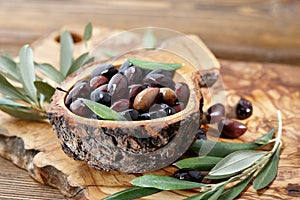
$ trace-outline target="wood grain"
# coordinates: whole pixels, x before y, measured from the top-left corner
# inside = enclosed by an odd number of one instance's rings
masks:
[[[149,26],[155,26],[173,29],[188,34],[195,34],[200,36],[217,57],[226,59],[251,60],[266,62],[277,62],[295,64],[300,64],[300,23],[298,19],[300,14],[300,2],[296,0],[232,0],[228,1],[190,0],[185,1],[173,0],[161,1],[157,0],[151,1],[133,0],[135,1],[113,0],[109,1],[103,0],[88,0],[62,1],[50,0],[38,1],[30,0],[25,2],[21,0],[12,0],[8,1],[0,0],[0,52],[16,55],[23,44],[32,42],[41,36],[58,29],[65,24],[78,24],[83,27],[89,20],[96,26],[107,26],[115,28],[128,29]]]
[[[240,142],[251,141],[268,131],[271,127],[276,126],[271,120],[276,118],[275,114],[277,109],[281,110],[283,115],[284,129],[283,135],[284,147],[280,159],[278,175],[272,185],[262,191],[256,192],[250,187],[239,199],[291,199],[299,197],[299,191],[290,188],[297,188],[300,173],[299,164],[299,131],[300,127],[298,123],[300,110],[299,104],[300,96],[299,90],[300,84],[298,77],[300,68],[284,65],[238,62],[222,60],[221,76],[227,93],[227,108],[229,109],[235,105],[240,96],[244,96],[254,103],[254,112],[252,117],[246,121],[249,129],[247,133],[235,141]],[[133,174],[128,175],[118,172],[101,172],[89,167],[85,162],[75,161],[65,155],[62,151],[59,143],[50,125],[46,122],[30,122],[13,118],[1,112],[0,127],[0,155],[10,160],[20,167],[26,169],[33,178],[42,183],[56,187],[68,198],[77,199],[98,199],[130,186],[129,181],[139,174]],[[150,196],[144,199],[182,199],[196,192],[194,191],[169,191]],[[38,56],[47,56],[42,51],[38,51],[39,47],[45,45],[49,49],[57,45],[53,40],[55,32],[38,41],[33,45]],[[175,171],[176,167],[169,167],[152,173],[170,175]],[[78,54],[82,50],[80,42],[75,49]],[[51,52],[48,60],[57,61]],[[103,33],[111,33],[110,29],[102,28]],[[205,96],[209,96],[208,91],[203,91]],[[209,107],[209,100],[205,106]],[[207,137],[212,138],[213,134]]]

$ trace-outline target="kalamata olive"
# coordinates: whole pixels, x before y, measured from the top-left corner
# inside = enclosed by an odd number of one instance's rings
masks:
[[[207,140],[207,137],[206,132],[203,128],[199,128],[196,135],[196,139],[203,140]]]
[[[173,177],[178,179],[183,180],[197,182],[201,182],[203,178],[203,176],[201,172],[200,171],[188,168],[184,168],[177,170],[173,175]]]
[[[123,63],[122,64],[119,69],[120,72],[124,73],[126,69],[127,69],[133,65],[127,60]]]
[[[108,84],[108,91],[112,97],[113,99],[113,101],[115,101],[123,97],[127,96],[128,92],[128,83],[127,79],[123,74],[119,73],[117,73],[111,78]]]
[[[171,106],[174,105],[177,99],[177,97],[176,93],[172,89],[164,87],[165,88],[160,88],[160,92],[162,95],[163,102]]]
[[[147,120],[160,118],[168,116],[167,115],[166,111],[163,109],[159,109],[161,110],[149,112],[147,113],[143,113],[139,115],[139,120]]]
[[[219,76],[217,73],[218,72],[213,71],[209,71],[207,72],[206,72],[202,75],[201,76],[199,80],[199,83],[200,87],[211,87],[217,80]]]
[[[108,106],[112,105],[111,104],[111,95],[106,92],[100,91],[96,89],[97,90],[95,90],[91,93],[90,98],[91,100],[102,104]]]
[[[77,99],[70,104],[70,109],[74,114],[85,117],[89,117],[91,116],[93,112],[81,101],[83,100]]]
[[[68,106],[74,101],[78,98],[88,98],[90,94],[91,90],[91,89],[86,81],[81,81],[83,82],[76,83],[75,85],[70,91],[67,96],[65,100],[65,104]]]
[[[141,91],[145,89],[141,84],[133,84],[135,85],[131,85],[128,87],[129,91],[128,90],[129,95],[129,99],[132,103],[133,102],[137,94],[141,92]]]
[[[108,86],[108,84],[104,84],[95,89],[98,91],[100,91],[107,92]]]
[[[108,79],[104,76],[100,75],[101,76],[96,76],[92,78],[89,82],[91,88],[95,89],[100,86],[104,84],[108,83]]]
[[[145,111],[149,110],[150,107],[155,103],[159,96],[159,88],[148,88],[138,93],[134,100],[133,107],[135,109],[139,111]]]
[[[129,121],[133,121],[138,120],[139,116],[139,112],[137,110],[133,109],[128,109],[126,110],[125,110],[121,112],[120,111],[120,115],[124,117]]]
[[[124,75],[126,76],[128,81],[128,85],[140,83],[143,77],[143,76],[142,72],[140,68],[135,66],[132,66],[130,67],[124,71]]]
[[[128,99],[121,99],[117,101],[112,104],[110,108],[118,112],[119,112],[129,109],[129,107],[130,103]]]
[[[144,83],[152,84],[154,84],[152,83],[161,85],[161,87],[167,87],[173,89],[174,89],[175,85],[174,80],[173,82],[172,78],[165,76],[161,74],[149,74],[151,75],[147,75],[143,80]]]
[[[229,119],[223,119],[218,122],[218,128],[222,135],[223,136],[230,138],[236,138],[244,134],[247,130],[247,126],[244,124],[240,122]]]
[[[172,78],[175,72],[176,71],[171,70],[167,70],[157,69],[158,70],[153,70],[148,73],[147,76],[153,74],[161,74],[168,77]]]
[[[236,114],[238,119],[244,119],[249,118],[252,114],[253,110],[252,103],[248,100],[244,98],[241,98],[238,103],[236,109]]]
[[[213,123],[215,123],[221,120],[225,115],[225,109],[224,105],[223,105],[219,103],[218,103],[216,104],[215,104],[208,108],[206,113],[206,117],[208,121],[208,122]]]
[[[183,82],[177,82],[175,85],[175,92],[180,103],[181,102],[182,102],[186,104],[188,102],[190,94],[189,88],[187,84]]]
[[[118,71],[112,64],[104,63],[106,64],[101,64],[94,69],[91,74],[91,78],[93,78],[93,77],[101,75],[107,77],[105,78],[111,79]]]

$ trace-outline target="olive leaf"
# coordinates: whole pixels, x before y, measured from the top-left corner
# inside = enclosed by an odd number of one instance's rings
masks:
[[[92,36],[92,32],[93,28],[92,30],[92,25],[90,21],[88,24],[87,23],[84,30],[83,39],[85,43],[85,46],[87,46],[87,42]]]
[[[30,100],[25,96],[16,88],[9,82],[7,80],[0,72],[0,92],[5,95],[9,96],[11,98],[20,100],[24,100],[26,102],[30,102]]]
[[[238,174],[238,172],[235,173],[223,175],[211,175],[213,176],[209,175],[207,175],[203,178],[207,179],[214,180],[226,179]]]
[[[20,62],[19,67],[20,75],[23,85],[24,88],[29,97],[35,102],[37,99],[37,91],[34,85],[34,82],[36,78],[35,73],[32,49],[28,46],[30,45],[25,45],[21,48],[20,53]]]
[[[26,108],[28,107],[24,105],[13,101],[7,98],[4,98],[0,96],[0,107],[1,105],[4,106],[13,106],[17,107]]]
[[[123,190],[114,194],[102,199],[103,200],[130,200],[134,199],[139,198],[153,194],[154,194],[161,191],[161,190],[154,188],[147,188],[135,186],[135,187],[130,188],[125,190]]]
[[[236,184],[230,188],[224,191],[219,198],[220,199],[232,200],[236,198],[247,186],[250,182],[254,174],[254,172],[248,176],[240,182]]]
[[[269,132],[261,137],[257,138],[254,142],[257,144],[263,144],[261,145],[267,144],[274,135],[276,128],[272,128]]]
[[[206,200],[216,191],[212,190],[209,190],[209,191],[197,194],[184,199],[185,200]]]
[[[74,72],[84,65],[88,63],[89,62],[93,61],[93,59],[90,59],[88,51],[87,53],[85,53],[78,57],[72,64],[68,72],[67,71],[67,75],[68,75]]]
[[[261,151],[253,151],[242,150],[234,152],[227,156],[218,163],[216,165],[209,173],[208,175],[213,176],[217,176],[231,174],[241,171],[249,167],[255,163],[257,161],[267,154],[267,152]]]
[[[209,156],[220,157],[224,157],[236,151],[241,150],[254,150],[260,147],[261,145],[253,143],[233,143],[221,142],[217,142],[205,140],[196,140],[190,148],[190,150],[194,152],[200,156]],[[206,151],[200,151],[204,149],[207,148],[211,149],[206,155],[203,155],[203,152],[206,152],[204,153],[208,152]],[[213,147],[212,150],[211,148],[212,147]]]
[[[19,76],[17,72],[17,66],[16,62],[15,62],[10,58],[6,56],[1,56],[0,59],[0,68],[7,72],[15,81],[20,81],[19,78]]]
[[[60,70],[63,75],[66,76],[72,64],[73,56],[73,49],[74,43],[71,34],[67,31],[65,31],[61,33],[60,38]]]
[[[210,200],[218,200],[220,196],[224,190],[224,189],[226,185],[227,184],[224,184],[214,190],[214,193],[207,199]]]
[[[147,29],[144,35],[143,40],[143,44],[144,48],[149,49],[154,49],[156,48],[157,40],[154,34],[153,35],[153,30],[151,28],[147,28]]]
[[[96,114],[102,118],[108,120],[120,120],[122,121],[127,120],[117,112],[104,105],[87,99],[79,98],[79,99],[83,101],[84,104]]]
[[[147,174],[140,177],[136,178],[131,181],[131,184],[142,187],[156,188],[162,190],[179,190],[196,188],[200,188],[204,186],[205,186],[205,184],[187,181],[181,180],[171,177],[159,175],[155,175]]]
[[[57,83],[61,83],[64,79],[64,75],[54,67],[52,65],[45,63],[38,64],[40,63],[35,63],[35,66],[37,70],[45,75],[49,78]]]
[[[44,97],[47,102],[50,102],[51,98],[53,95],[55,91],[55,87],[54,89],[52,86],[45,82],[41,81],[35,81],[34,84],[37,89],[38,93],[43,94]]]
[[[131,58],[127,60],[134,65],[143,69],[154,70],[158,69],[167,70],[175,70],[184,65],[180,63],[163,63],[153,62],[149,61],[141,60]]]
[[[35,110],[28,108],[23,107],[9,106],[0,106],[0,109],[4,112],[5,112],[14,117],[23,119],[32,120],[42,120],[46,119],[46,117],[45,113],[39,112]]]
[[[218,157],[208,156],[204,156],[206,157],[198,157],[188,158],[180,160],[173,164],[174,165],[179,168],[189,168],[201,170],[209,170],[213,168],[222,158]]]
[[[259,190],[264,188],[270,184],[275,178],[277,174],[278,166],[280,151],[282,149],[278,148],[272,157],[258,173],[255,178],[253,182],[253,186],[255,190]]]

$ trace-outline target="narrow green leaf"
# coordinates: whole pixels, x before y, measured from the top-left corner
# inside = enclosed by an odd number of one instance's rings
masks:
[[[231,174],[241,171],[249,167],[262,157],[267,154],[267,152],[261,151],[251,151],[241,150],[232,153],[221,160],[209,173],[210,176],[217,176]]]
[[[61,83],[64,79],[64,75],[56,69],[56,68],[49,64],[45,63],[40,64],[36,63],[35,64],[36,69],[42,73],[49,78],[57,83]]]
[[[207,179],[214,180],[226,179],[231,177],[239,173],[231,173],[233,174],[220,175],[216,176],[218,175],[211,175],[213,176],[208,175],[203,178]]]
[[[218,200],[220,196],[224,190],[224,189],[226,185],[227,184],[224,184],[214,190],[214,193],[207,199],[210,200]]]
[[[5,106],[12,106],[24,108],[24,109],[27,108],[25,105],[18,103],[6,98],[4,98],[0,96],[0,105]]]
[[[257,138],[255,141],[256,144],[263,144],[261,145],[267,144],[270,140],[271,139],[273,138],[274,134],[276,129],[274,128],[272,128],[269,132],[261,137]]]
[[[280,154],[280,148],[278,148],[275,153],[272,157],[259,172],[255,178],[253,182],[253,186],[255,190],[259,190],[264,188],[270,184],[275,178],[277,174],[279,158]]]
[[[224,157],[236,151],[241,150],[254,150],[260,147],[261,145],[253,143],[233,143],[219,142],[215,142],[207,140],[196,140],[192,146],[190,147],[190,151],[191,150],[200,156],[208,156],[220,157]],[[210,151],[207,153],[205,150],[205,149],[209,149]],[[210,148],[213,147],[212,149]]]
[[[71,34],[67,31],[65,31],[61,33],[60,38],[60,70],[63,75],[66,76],[72,64],[73,56],[73,49],[74,43]]]
[[[207,200],[215,191],[216,190],[212,190],[202,193],[197,194],[184,199],[185,200]]]
[[[180,63],[162,63],[147,61],[143,60],[139,60],[131,58],[127,60],[134,65],[144,69],[153,70],[160,69],[165,70],[169,70],[169,71],[178,69],[179,68],[184,65]]]
[[[55,87],[54,89],[52,86],[45,82],[39,81],[35,81],[34,84],[37,89],[38,93],[43,94],[45,98],[46,101],[49,102],[50,102],[51,98],[53,95],[55,91]]]
[[[83,37],[85,44],[86,45],[87,45],[87,41],[92,37],[92,25],[90,21],[88,24],[86,24],[84,31]]]
[[[96,114],[102,118],[108,120],[120,120],[122,121],[127,120],[117,112],[102,104],[89,100],[80,98],[84,103],[85,104]]]
[[[179,161],[173,164],[179,168],[189,168],[201,170],[209,170],[213,168],[222,158],[218,157],[207,156],[203,157],[199,157],[187,158]]]
[[[33,57],[32,49],[28,46],[30,45],[25,45],[21,48],[20,53],[20,62],[19,69],[21,78],[23,85],[24,88],[29,97],[34,101],[38,100],[37,99],[37,91],[34,85],[34,81],[36,80],[35,73]]]
[[[204,184],[193,182],[181,180],[171,177],[159,175],[155,175],[147,174],[140,177],[136,178],[131,181],[131,185],[132,184],[136,186],[145,187],[156,188],[162,190],[179,190],[196,188],[200,188],[206,185],[204,185]]]
[[[148,28],[145,33],[144,37],[143,38],[143,46],[147,49],[155,49],[157,44],[157,40],[154,34],[153,35],[153,30],[150,28]]]
[[[0,68],[7,72],[10,76],[12,76],[14,80],[20,81],[19,78],[17,71],[17,65],[13,60],[6,56],[1,56],[0,59]]]
[[[130,200],[147,196],[153,194],[154,194],[161,191],[161,190],[154,188],[149,188],[139,187],[135,186],[135,187],[130,188],[116,193],[107,197],[102,199],[103,200]]]
[[[67,74],[68,75],[74,72],[84,65],[84,64],[90,59],[88,51],[87,53],[85,53],[78,57],[72,64]]]
[[[236,198],[247,186],[251,180],[254,174],[254,172],[248,176],[244,179],[230,188],[224,191],[219,198],[220,199],[232,200]]]
[[[16,88],[9,82],[8,82],[4,76],[0,73],[0,91],[1,93],[10,97],[14,99],[25,100],[23,101],[29,102],[29,100]]]
[[[47,118],[44,113],[40,112],[38,112],[29,108],[20,108],[13,106],[0,106],[0,110],[7,113],[12,116],[18,118],[30,120],[43,120]]]

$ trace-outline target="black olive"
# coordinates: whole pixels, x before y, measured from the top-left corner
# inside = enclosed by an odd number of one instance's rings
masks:
[[[202,181],[203,177],[202,173],[200,171],[188,168],[184,168],[177,170],[173,175],[173,177],[178,179],[183,180],[189,181],[198,182]]]
[[[248,118],[252,115],[253,109],[252,103],[248,100],[243,98],[241,98],[238,103],[236,109],[236,114],[238,119],[244,119]]]

